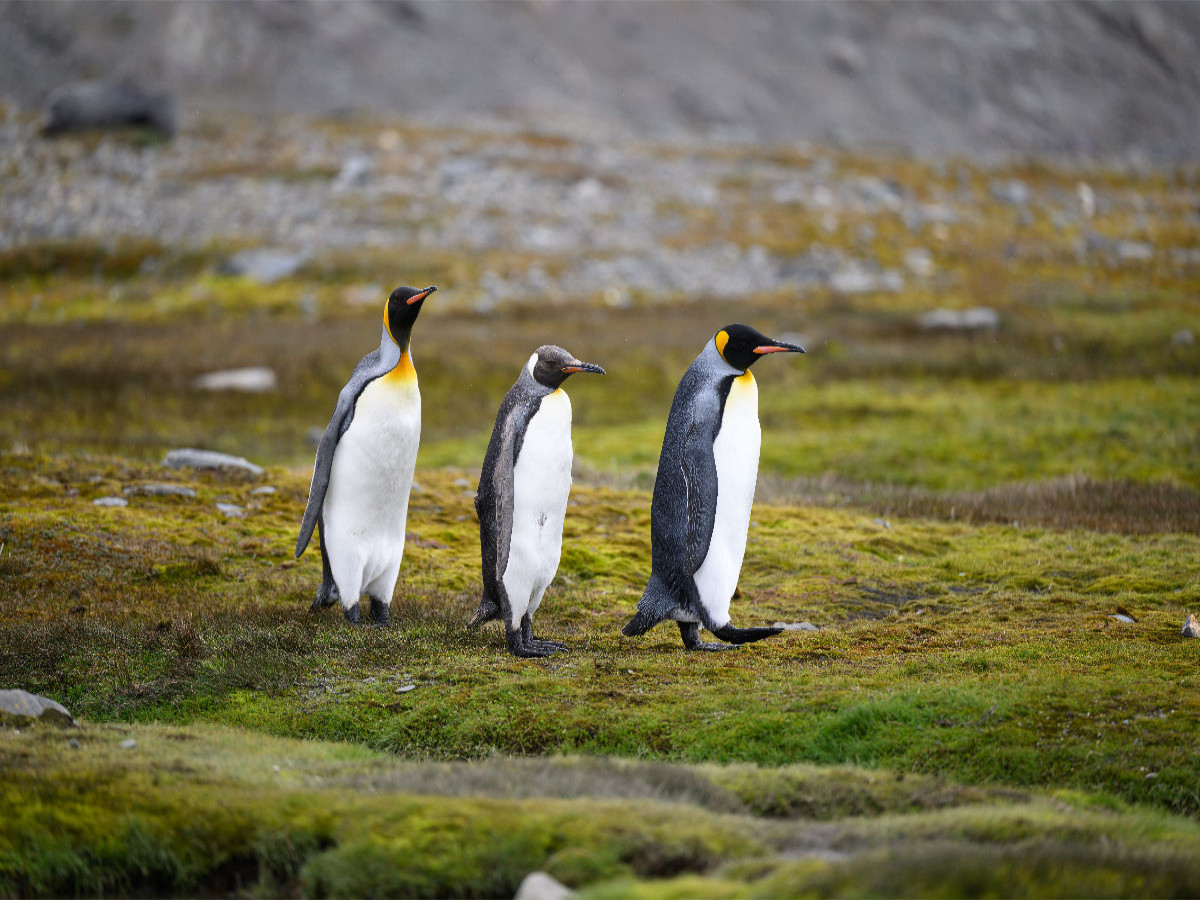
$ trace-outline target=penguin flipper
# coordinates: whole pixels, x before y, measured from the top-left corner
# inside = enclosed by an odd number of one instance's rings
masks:
[[[681,446],[680,465],[686,491],[687,518],[686,541],[686,575],[690,579],[701,566],[707,555],[715,524],[718,476],[713,446],[714,436],[711,429],[702,425],[701,419],[690,424]]]
[[[391,359],[392,354],[384,355],[380,348],[362,358],[356,366],[349,381],[341,391],[335,409],[318,445],[311,484],[294,555],[299,558],[307,547],[322,511],[330,477],[335,450],[338,443],[352,423],[357,399],[369,383],[391,371],[399,360],[399,349],[395,350],[396,359]]]
[[[715,636],[734,645],[755,642],[781,633],[783,629],[776,627],[760,627],[740,628],[729,623],[713,632]]]
[[[481,599],[480,604],[468,622],[467,627],[474,628],[482,625],[489,621],[500,617],[502,612],[500,604],[486,594]]]

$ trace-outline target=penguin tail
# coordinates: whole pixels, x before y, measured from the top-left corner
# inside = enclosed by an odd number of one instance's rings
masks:
[[[636,614],[623,629],[623,634],[630,637],[642,634],[669,617],[679,605],[678,600],[657,575],[652,573],[638,605]]]
[[[499,618],[502,610],[499,604],[485,594],[482,599],[479,606],[466,625],[470,628],[476,628],[493,619]]]

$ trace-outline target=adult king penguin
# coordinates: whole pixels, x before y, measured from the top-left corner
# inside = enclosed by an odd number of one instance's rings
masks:
[[[399,286],[391,293],[385,306],[380,347],[360,360],[338,398],[336,407],[318,446],[312,480],[295,552],[297,559],[308,546],[314,527],[318,527],[324,574],[312,606],[314,610],[340,602],[347,620],[356,625],[360,620],[360,596],[365,593],[370,599],[371,616],[375,625],[389,625],[391,600],[403,555],[408,504],[420,436],[421,399],[409,351],[411,330],[427,297],[437,289],[432,286],[422,290]]]
[[[472,628],[497,617],[504,620],[509,651],[516,657],[541,657],[566,648],[563,644],[533,638],[532,619],[560,561],[562,531],[572,476],[571,403],[561,385],[573,373],[607,374],[600,366],[583,362],[559,346],[543,345],[531,356],[514,385],[502,400],[484,460],[475,503],[480,523],[483,592],[481,603],[469,623]]]
[[[622,629],[625,636],[639,636],[663,620],[676,620],[687,650],[722,650],[777,634],[781,629],[769,627],[739,628],[732,625],[728,609],[742,566],[757,474],[760,445],[757,387],[749,368],[764,355],[779,352],[805,353],[802,347],[769,338],[751,327],[734,323],[718,331],[684,374],[673,399],[659,462],[651,509],[652,573],[633,619]],[[699,625],[705,628],[726,643],[700,642]]]

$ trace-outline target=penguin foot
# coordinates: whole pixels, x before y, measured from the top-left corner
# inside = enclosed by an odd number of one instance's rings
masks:
[[[370,608],[373,625],[377,627],[388,627],[390,624],[390,604],[372,597],[370,600]]]
[[[484,595],[479,606],[467,624],[467,628],[475,628],[491,620],[499,617],[502,611],[500,605],[490,598]]]
[[[721,651],[738,649],[738,645],[733,643],[717,643],[703,642],[699,640],[699,623],[687,622],[678,622],[679,629],[686,649],[690,651]],[[714,632],[717,636],[721,636],[718,632]]]
[[[755,642],[780,633],[784,629],[773,627],[762,627],[740,628],[729,623],[712,633],[720,639],[735,644],[741,644]]]
[[[350,608],[344,608],[344,614],[346,621],[352,625],[359,625],[361,621],[361,608],[359,602],[355,602]]]
[[[538,646],[544,642],[532,640],[526,641],[520,630],[514,630],[507,633],[507,642],[510,653],[515,657],[524,658],[538,658],[550,656],[555,650],[545,646]]]

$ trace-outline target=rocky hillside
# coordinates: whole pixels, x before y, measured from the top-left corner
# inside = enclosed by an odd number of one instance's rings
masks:
[[[170,90],[180,99],[184,123],[201,111],[340,113],[359,110],[445,120],[500,119],[541,129],[663,137],[712,136],[905,148],[924,154],[1040,154],[1110,160],[1192,161],[1200,149],[1200,3],[652,3],[537,0],[503,3],[131,3],[0,3],[0,99],[20,109],[39,109],[53,86],[79,78],[123,77]]]

